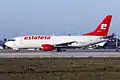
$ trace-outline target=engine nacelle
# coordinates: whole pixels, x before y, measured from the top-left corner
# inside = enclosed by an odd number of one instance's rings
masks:
[[[44,44],[41,46],[41,50],[47,51],[51,51],[55,49],[53,45],[48,44]]]

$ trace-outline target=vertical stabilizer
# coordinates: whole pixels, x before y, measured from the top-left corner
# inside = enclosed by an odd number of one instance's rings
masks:
[[[112,15],[107,15],[104,19],[93,32],[88,32],[90,33],[83,34],[83,36],[107,36],[108,34],[109,29],[112,17]]]

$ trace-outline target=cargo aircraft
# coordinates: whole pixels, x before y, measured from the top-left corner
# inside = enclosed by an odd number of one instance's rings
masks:
[[[15,37],[9,40],[5,43],[5,45],[15,50],[19,50],[23,48],[39,48],[41,50],[46,51],[50,51],[57,50],[57,52],[63,51],[61,50],[64,48],[70,47],[79,48],[84,47],[97,44],[105,41],[109,40],[110,36],[108,36],[108,33],[112,17],[112,15],[107,15],[103,20],[97,27],[94,31],[83,34],[79,36],[56,36],[52,35],[54,36],[42,35],[31,35],[21,36]]]

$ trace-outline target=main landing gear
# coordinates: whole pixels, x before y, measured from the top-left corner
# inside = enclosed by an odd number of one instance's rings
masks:
[[[61,48],[57,48],[57,52],[62,52],[62,49]]]
[[[61,48],[57,48],[57,52],[58,52],[67,51]]]

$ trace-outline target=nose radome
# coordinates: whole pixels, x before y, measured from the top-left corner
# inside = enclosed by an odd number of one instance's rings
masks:
[[[13,42],[9,41],[4,44],[8,47],[12,47],[10,48],[14,47]]]

